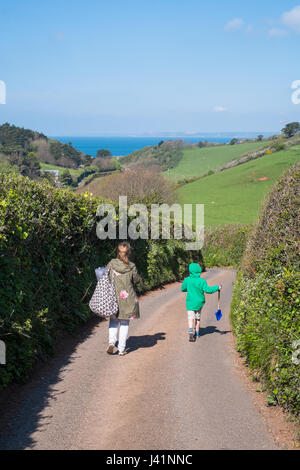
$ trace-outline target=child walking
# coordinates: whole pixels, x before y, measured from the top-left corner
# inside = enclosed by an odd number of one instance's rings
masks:
[[[189,277],[185,278],[181,287],[181,292],[187,292],[186,301],[186,306],[188,315],[189,337],[190,342],[196,341],[200,334],[200,324],[201,310],[205,303],[205,293],[211,294],[220,290],[222,286],[216,285],[210,287],[205,279],[201,278],[201,267],[196,263],[191,263],[189,266]]]
[[[120,243],[117,248],[117,258],[111,260],[107,265],[111,270],[111,279],[114,279],[114,282],[119,310],[116,315],[110,317],[109,328],[109,344],[106,351],[109,354],[113,354],[119,330],[119,335],[118,348],[120,357],[126,355],[126,344],[129,326],[129,322],[131,319],[140,318],[139,305],[134,286],[139,283],[141,279],[137,272],[135,264],[129,261],[129,257],[131,249],[130,244],[125,241]]]

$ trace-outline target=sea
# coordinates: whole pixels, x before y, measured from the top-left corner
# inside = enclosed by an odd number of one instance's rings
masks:
[[[56,136],[50,137],[65,143],[71,142],[73,146],[78,150],[95,157],[98,149],[105,149],[110,150],[113,156],[123,156],[132,153],[133,151],[141,149],[147,146],[157,145],[160,141],[173,140],[183,140],[189,143],[196,143],[200,141],[204,141],[222,143],[226,143],[230,142],[232,138],[245,139],[252,139],[256,138],[258,134],[263,134],[265,138],[273,134],[269,132],[264,133],[262,132],[247,132],[243,133],[235,133],[219,134],[206,133],[190,136],[167,135],[155,136],[103,136],[95,137],[73,136]]]

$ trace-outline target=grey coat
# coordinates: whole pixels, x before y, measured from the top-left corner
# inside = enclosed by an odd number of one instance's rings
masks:
[[[134,284],[140,283],[141,279],[137,272],[135,264],[130,261],[128,265],[117,259],[112,259],[107,266],[110,270],[110,275],[114,282],[119,310],[117,317],[122,320],[127,320],[134,316],[140,319],[139,305],[135,290],[134,289]]]

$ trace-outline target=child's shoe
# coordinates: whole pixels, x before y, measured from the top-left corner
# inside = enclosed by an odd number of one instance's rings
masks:
[[[109,344],[106,350],[107,353],[109,354],[113,354],[114,350],[114,346],[115,348],[114,344]]]
[[[189,341],[191,342],[195,342],[195,334],[193,330],[191,328],[189,331]]]

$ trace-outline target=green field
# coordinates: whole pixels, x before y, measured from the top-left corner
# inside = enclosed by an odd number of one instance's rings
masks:
[[[83,171],[83,169],[82,168],[78,169],[66,168],[61,166],[57,166],[52,164],[48,164],[40,162],[40,166],[42,170],[58,170],[61,172],[67,169],[69,170],[71,175],[74,176],[79,176]]]
[[[263,200],[273,185],[285,170],[300,159],[300,151],[299,147],[291,147],[290,149],[271,154],[213,175],[211,175],[180,187],[176,192],[179,200],[180,204],[196,203],[205,205],[205,225],[210,226],[226,224],[248,224],[253,222],[257,217]],[[258,180],[261,178],[268,178],[263,180]]]
[[[252,142],[248,143],[231,145],[225,145],[213,147],[206,147],[200,148],[196,147],[183,149],[183,156],[177,166],[167,171],[166,174],[172,181],[176,182],[185,178],[189,178],[202,175],[221,166],[226,163],[235,159],[250,151],[253,151],[257,149],[262,148],[268,144],[268,142]]]
[[[83,172],[83,168],[73,169],[75,168],[66,168],[63,166],[51,165],[53,164],[47,163],[42,163],[41,161],[40,166],[41,164],[41,170],[58,170],[61,172],[68,169],[72,176],[78,176]]]

